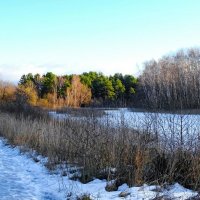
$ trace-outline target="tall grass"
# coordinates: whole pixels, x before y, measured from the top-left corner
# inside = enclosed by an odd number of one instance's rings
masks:
[[[34,150],[43,155],[48,157],[49,167],[52,167],[57,164],[65,162],[69,164],[80,166],[81,174],[79,178],[83,183],[91,180],[95,177],[100,178],[105,178],[108,180],[115,180],[115,185],[113,189],[115,189],[121,184],[126,182],[130,185],[140,185],[144,183],[156,183],[160,184],[178,182],[187,187],[195,189],[200,189],[200,150],[197,142],[195,148],[186,148],[177,144],[173,140],[167,141],[167,137],[158,137],[157,133],[149,132],[147,128],[138,130],[128,127],[122,123],[119,126],[113,127],[108,118],[104,123],[100,123],[93,115],[81,120],[68,118],[62,120],[58,120],[44,116],[42,117],[31,117],[31,113],[24,115],[23,113],[17,114],[0,111],[0,135],[7,138],[11,144],[23,146]],[[167,143],[171,144],[174,142],[173,148]]]

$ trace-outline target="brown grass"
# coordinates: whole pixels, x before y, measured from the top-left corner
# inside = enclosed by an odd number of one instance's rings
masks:
[[[118,186],[125,182],[131,185],[140,185],[144,183],[156,183],[161,184],[166,182],[170,183],[177,182],[192,189],[200,189],[200,152],[196,149],[193,151],[187,151],[183,148],[177,148],[176,145],[172,151],[161,145],[164,143],[155,136],[144,131],[140,131],[122,126],[117,128],[104,124],[100,124],[93,117],[89,120],[73,120],[69,118],[65,120],[60,121],[46,117],[31,117],[27,115],[18,115],[4,112],[0,112],[0,135],[8,139],[11,144],[20,145],[36,150],[39,153],[49,158],[49,169],[56,164],[64,162],[77,165],[82,167],[80,180],[83,182],[91,181],[93,177],[104,178],[111,180],[115,179]],[[112,172],[112,168],[116,168],[116,172]]]

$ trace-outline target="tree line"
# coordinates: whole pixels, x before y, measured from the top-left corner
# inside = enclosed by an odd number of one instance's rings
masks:
[[[116,74],[112,76],[105,76],[104,74],[95,72],[84,73],[79,75],[74,74],[70,75],[58,76],[52,73],[53,72],[49,72],[43,75],[37,74],[34,75],[30,73],[22,76],[19,82],[18,87],[18,96],[20,96],[22,100],[27,100],[30,104],[42,106],[46,107],[65,106],[72,107],[89,106],[101,106],[106,105],[121,106],[125,106],[130,104],[135,94],[135,88],[137,83],[137,79],[133,75],[128,75]]]
[[[4,101],[17,100],[17,102],[23,104],[27,102],[32,105],[43,107],[70,107],[93,106],[133,107],[140,107],[154,109],[164,109],[168,110],[179,109],[198,109],[200,106],[200,48],[192,48],[180,50],[173,54],[167,55],[157,60],[151,60],[144,63],[143,67],[143,71],[139,77],[135,77],[131,75],[124,75],[117,73],[112,76],[105,76],[104,74],[95,72],[86,72],[79,75],[75,74],[59,76],[50,72],[43,75],[30,73],[22,76],[17,87],[9,83],[0,82],[0,100]]]

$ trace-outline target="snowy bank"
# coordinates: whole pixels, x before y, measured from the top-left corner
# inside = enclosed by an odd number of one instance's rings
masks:
[[[190,190],[184,188],[180,185],[176,184],[169,186],[164,189],[158,186],[149,186],[145,185],[141,187],[134,187],[130,188],[125,184],[119,187],[117,191],[109,192],[105,191],[105,187],[107,183],[105,180],[100,180],[96,179],[89,183],[85,184],[75,181],[70,180],[67,176],[63,177],[57,174],[53,174],[48,171],[41,162],[35,162],[26,155],[25,154],[21,154],[18,148],[13,148],[5,143],[4,139],[0,139],[0,181],[0,199],[5,200],[10,200],[14,199],[25,200],[29,199],[34,200],[54,200],[75,199],[79,196],[86,194],[88,194],[91,199],[100,199],[104,200],[109,199],[115,199],[113,200],[124,199],[121,194],[128,194],[127,199],[138,200],[149,200],[159,196],[167,196],[174,199],[178,199],[185,200],[189,198],[197,195],[197,193]]]

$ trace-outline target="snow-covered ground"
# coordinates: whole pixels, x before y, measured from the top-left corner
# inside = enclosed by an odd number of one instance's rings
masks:
[[[176,114],[164,113],[136,112],[132,112],[128,109],[118,109],[116,110],[109,110],[105,111],[107,115],[103,117],[103,121],[107,122],[113,126],[121,126],[121,125],[134,128],[137,130],[140,130],[155,134],[157,134],[164,142],[166,146],[170,147],[175,144],[178,146],[182,145],[186,148],[196,147],[199,143],[200,137],[200,114]]]
[[[107,117],[110,121],[116,125],[121,125],[119,124],[123,123],[127,126],[136,128],[147,127],[153,129],[157,128],[161,130],[164,129],[172,129],[171,125],[173,124],[177,126],[176,127],[172,127],[178,129],[176,130],[180,130],[180,126],[187,126],[188,128],[193,127],[200,129],[200,123],[199,125],[200,119],[200,115],[198,114],[178,114],[164,113],[144,112],[135,112],[125,108],[122,109],[110,110],[105,110]],[[105,115],[104,118],[106,118]]]
[[[40,164],[35,162],[30,158],[25,155],[20,154],[19,148],[13,148],[5,144],[4,140],[0,139],[0,200],[13,200],[11,199],[19,200],[35,200],[42,199],[55,200],[64,199],[64,193],[59,193],[60,187],[60,181],[56,175],[50,175],[45,167]]]
[[[113,125],[114,126],[119,126],[122,124],[129,127],[136,128],[142,128],[147,127],[152,130],[156,128],[160,130],[167,129],[171,130],[175,128],[175,129],[180,130],[182,126],[190,128],[191,127],[196,129],[200,129],[200,114],[176,114],[164,113],[142,112],[136,112],[130,110],[126,108],[123,108],[119,109],[105,109],[104,111],[106,115],[101,116],[103,117],[98,117],[99,121],[103,123],[109,123]],[[60,119],[60,120],[69,118],[77,120],[84,119],[84,120],[88,117],[76,117],[69,115],[71,114],[63,113],[58,113],[54,111],[53,112],[49,112],[50,116],[54,117],[52,118]],[[172,125],[177,125],[172,127],[171,128]]]
[[[178,141],[180,139],[179,135],[184,136],[183,139],[185,142],[193,140],[200,138],[200,115],[194,114],[177,114],[163,113],[137,112],[133,112],[126,108],[121,108],[123,109],[118,109],[104,110],[106,114],[101,117],[98,117],[97,120],[101,123],[116,127],[121,126],[121,125],[137,129],[138,130],[143,130],[154,133],[159,133],[163,137],[171,135],[176,136]],[[69,116],[71,114],[63,113],[49,112],[50,116],[60,120],[69,118],[76,120],[91,120],[86,117],[79,117]]]
[[[0,200],[57,200],[72,199],[76,199],[76,197],[84,194],[88,194],[92,199],[107,200],[113,199],[114,200],[124,199],[119,197],[120,192],[126,192],[129,194],[126,199],[137,200],[149,200],[154,198],[157,196],[168,196],[174,199],[180,200],[184,200],[197,195],[197,193],[191,191],[184,188],[178,184],[175,184],[164,189],[160,187],[156,186],[149,186],[145,185],[141,187],[134,187],[130,188],[125,184],[119,187],[118,191],[110,192],[105,192],[106,181],[96,179],[91,182],[87,184],[83,184],[77,181],[73,181],[69,180],[67,176],[62,177],[58,174],[53,174],[48,171],[44,166],[42,161],[46,159],[41,159],[40,158],[41,162],[35,162],[26,154],[21,154],[18,148],[13,148],[5,143],[5,141],[1,137],[0,142]]]

